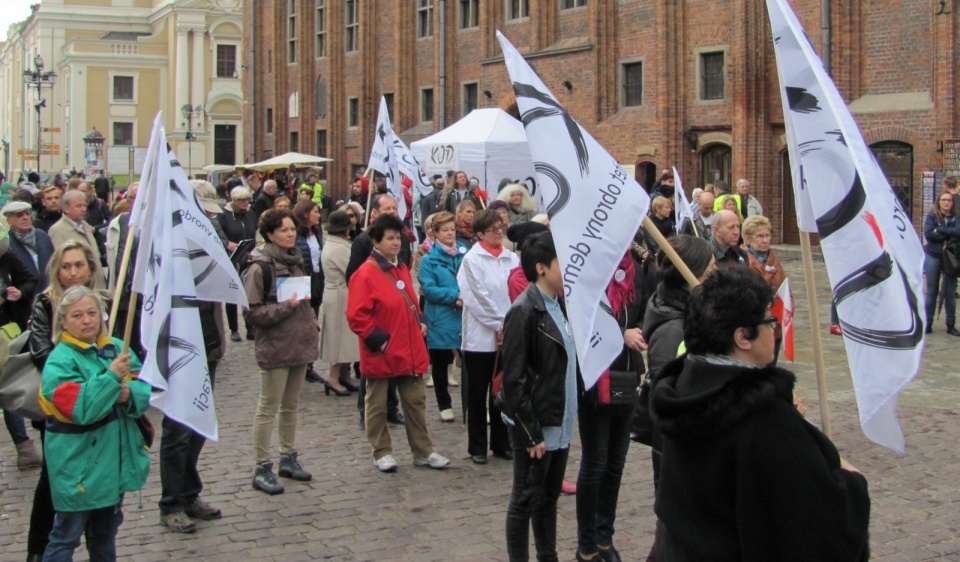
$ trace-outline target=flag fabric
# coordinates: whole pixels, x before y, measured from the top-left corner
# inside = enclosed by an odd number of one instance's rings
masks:
[[[137,229],[139,242],[132,286],[134,291],[143,295],[141,322],[141,342],[146,352],[140,378],[154,387],[151,403],[166,415],[210,439],[218,439],[217,421],[197,301],[224,302],[247,306],[248,302],[239,277],[213,227],[199,203],[187,177],[166,141],[165,131],[158,113],[152,132],[145,172],[130,220],[130,226]]]
[[[690,204],[686,197],[681,178],[676,168],[672,168],[675,185],[675,214],[676,220],[675,227],[677,234],[680,234],[686,220],[692,223],[693,218]],[[693,224],[694,231],[696,234],[696,226]],[[699,232],[695,235],[699,236]]]
[[[399,171],[404,175],[410,178],[421,197],[429,195],[433,192],[433,187],[427,175],[425,170],[418,161],[409,148],[394,132],[393,137],[393,146]]]
[[[617,268],[648,210],[649,198],[642,188],[593,137],[576,122],[551,93],[514,47],[501,33],[497,32],[517,101],[537,176],[537,194],[541,208],[548,214],[562,272],[566,308],[576,341],[582,376],[587,388],[591,388],[623,348],[622,334],[606,296],[606,287],[618,272]]]
[[[379,172],[385,176],[388,192],[397,200],[399,217],[403,218],[406,214],[406,204],[403,195],[401,181],[399,176],[398,159],[395,151],[396,137],[392,129],[386,103],[385,97],[381,97],[378,117],[373,144],[371,150],[368,167]]]
[[[913,379],[919,368],[923,346],[922,247],[911,221],[872,155],[848,109],[786,0],[766,0],[773,36],[800,229],[818,234],[840,320],[864,434],[872,441],[902,453],[906,444],[895,413],[899,392]]]
[[[794,334],[793,325],[794,305],[789,280],[787,277],[782,283],[775,296],[774,302],[771,308],[771,313],[778,321],[781,327],[782,337],[782,346],[784,355],[789,361],[794,362]]]

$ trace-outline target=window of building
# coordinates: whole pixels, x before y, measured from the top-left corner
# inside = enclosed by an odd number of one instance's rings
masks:
[[[359,0],[346,0],[345,11],[345,52],[353,52],[358,50],[359,40],[359,8],[358,6]]]
[[[721,144],[715,144],[705,149],[701,155],[702,185],[724,181],[728,186],[732,187],[731,179],[732,159],[732,154],[729,146]]]
[[[113,131],[113,145],[118,146],[132,146],[134,143],[134,122],[114,122],[112,127]]]
[[[417,15],[417,38],[423,38],[432,37],[433,33],[433,0],[418,0]]]
[[[507,19],[511,20],[529,17],[529,0],[507,0]]]
[[[326,57],[326,23],[325,0],[316,0],[315,25],[315,58],[321,58]]]
[[[479,26],[479,0],[459,0],[459,28],[464,29],[475,28]]]
[[[299,133],[296,131],[291,131],[289,134],[289,144],[288,151],[293,152],[299,152]]]
[[[561,0],[561,9],[563,10],[575,8],[580,7],[585,7],[587,4],[587,0]]]
[[[359,121],[359,103],[358,98],[354,97],[348,98],[348,127],[354,128],[358,127]]]
[[[390,117],[392,124],[395,120],[394,107],[394,93],[385,93],[383,95],[388,114]]]
[[[266,110],[265,122],[266,124],[266,134],[273,134],[274,123],[273,114],[273,108],[268,107]]]
[[[869,146],[891,187],[908,219],[913,216],[913,170],[914,158],[912,145],[897,141],[883,141]]]
[[[722,100],[725,96],[724,63],[725,55],[723,51],[700,53],[700,99],[705,100]]]
[[[327,85],[322,76],[318,76],[316,81],[315,94],[315,117],[320,118],[325,117],[327,113],[327,101],[328,97],[327,92]]]
[[[237,142],[236,137],[237,125],[214,125],[214,164],[233,165],[237,163],[236,152],[236,148]]]
[[[630,107],[642,105],[643,97],[643,66],[642,62],[622,63],[622,75],[621,77],[623,89],[621,103],[622,107]]]
[[[288,63],[292,64],[297,62],[297,5],[299,0],[288,0],[287,42],[288,46]]]
[[[315,134],[316,138],[316,155],[325,157],[327,154],[327,131],[324,129],[317,129]]]
[[[475,109],[479,108],[479,104],[478,93],[479,95],[478,83],[475,82],[471,83],[467,83],[463,84],[462,101],[462,114],[465,116]]]
[[[135,101],[135,80],[133,76],[113,76],[113,97],[112,101]]]
[[[421,122],[432,122],[434,119],[434,92],[433,88],[425,88],[421,90],[420,117]]]
[[[237,45],[217,45],[216,50],[216,76],[219,78],[234,78],[237,74]]]

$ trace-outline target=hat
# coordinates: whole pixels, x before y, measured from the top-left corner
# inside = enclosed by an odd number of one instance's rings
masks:
[[[496,210],[501,208],[509,210],[509,205],[505,201],[499,200],[494,200],[488,205],[488,209],[492,210]]]
[[[528,221],[510,226],[507,230],[507,237],[510,241],[515,243],[517,250],[522,251],[522,246],[525,239],[533,234],[544,232],[548,232],[549,228],[545,225],[537,222]]]
[[[216,214],[220,214],[223,212],[218,202],[218,198],[216,190],[209,181],[195,179],[190,181],[201,205],[206,212]]]
[[[329,214],[328,221],[327,232],[331,234],[337,234],[349,231],[352,227],[351,220],[346,212],[338,210]]]
[[[12,200],[3,207],[1,212],[4,216],[8,216],[11,214],[19,213],[23,211],[28,211],[32,209],[31,204],[21,201]]]

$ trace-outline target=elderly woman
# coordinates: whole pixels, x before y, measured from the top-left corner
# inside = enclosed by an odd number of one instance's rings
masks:
[[[458,284],[463,302],[462,345],[467,401],[468,435],[468,451],[474,464],[487,464],[488,445],[496,457],[512,460],[513,456],[506,427],[494,402],[491,390],[498,350],[503,345],[503,321],[510,306],[508,290],[509,272],[519,265],[518,256],[503,247],[504,229],[497,213],[488,209],[476,214],[473,226],[480,241],[466,255],[457,276]],[[489,406],[489,442],[487,416]]]
[[[391,379],[395,379],[406,422],[406,431],[415,466],[443,469],[450,461],[436,452],[427,431],[425,415],[425,392],[422,377],[428,366],[428,358],[423,336],[427,330],[426,322],[416,302],[416,296],[408,267],[398,258],[401,246],[405,244],[404,225],[396,216],[383,214],[375,221],[368,231],[375,250],[351,277],[346,316],[351,329],[359,337],[361,344],[360,359],[361,371],[366,380],[365,415],[367,437],[370,443],[376,468],[382,472],[394,472],[397,468],[387,424],[387,394]]]
[[[713,272],[690,296],[684,322],[685,355],[667,364],[653,383],[650,402],[653,421],[663,436],[662,470],[654,507],[661,524],[657,534],[658,560],[827,561],[864,561],[870,558],[868,535],[870,508],[867,479],[841,457],[831,440],[803,417],[792,402],[796,375],[773,366],[775,320],[769,315],[774,293],[765,281],[746,266],[732,266]]]
[[[279,476],[308,482],[313,476],[300,465],[295,445],[299,400],[305,378],[308,363],[316,360],[319,341],[317,319],[311,308],[309,299],[295,293],[283,301],[279,301],[276,279],[286,277],[301,277],[307,274],[302,254],[296,246],[296,224],[292,214],[287,210],[269,209],[260,216],[259,229],[265,241],[260,256],[252,258],[244,284],[250,308],[244,311],[244,318],[256,329],[255,359],[260,369],[260,396],[253,427],[255,471],[252,487],[272,495],[284,492],[284,488],[277,480],[270,457],[273,426],[279,414],[280,458]]]
[[[783,266],[775,252],[771,249],[772,225],[768,219],[760,215],[755,215],[747,218],[743,223],[741,232],[744,240],[744,245],[748,258],[749,266],[761,275],[775,293],[779,290],[786,277]],[[776,365],[782,343],[782,327],[778,322],[775,326],[775,344],[773,365]]]
[[[473,227],[474,218],[478,208],[472,199],[465,199],[457,206],[456,213],[456,225],[457,241],[462,244],[469,250],[477,241],[477,237]]]
[[[347,322],[346,311],[348,300],[348,286],[346,276],[346,269],[349,262],[351,247],[349,236],[355,219],[348,216],[349,206],[346,211],[341,210],[330,213],[327,229],[328,236],[321,258],[324,280],[324,312],[320,351],[321,359],[330,365],[327,384],[338,383],[339,387],[351,390],[357,388],[349,380],[349,365],[360,360],[357,337],[351,331]]]
[[[253,192],[246,187],[238,186],[231,191],[231,202],[224,206],[223,213],[218,216],[219,223],[228,241],[227,248],[228,252],[233,252],[241,241],[256,239],[257,222],[256,215],[250,208]],[[226,304],[225,308],[231,340],[236,342],[241,341],[238,321],[237,306],[233,304]],[[254,336],[250,324],[247,322],[247,340],[253,340]]]
[[[532,219],[537,212],[537,205],[525,185],[517,183],[505,186],[497,196],[497,200],[505,201],[508,205],[509,221],[510,225],[526,222]]]
[[[52,335],[58,343],[45,362],[40,391],[41,406],[48,415],[44,448],[56,517],[44,556],[46,560],[71,560],[81,536],[85,534],[91,560],[116,560],[116,533],[123,520],[122,512],[123,494],[141,489],[149,473],[149,458],[143,437],[136,421],[150,406],[150,386],[136,378],[140,365],[139,359],[127,352],[120,353],[122,342],[107,335],[102,301],[94,290],[79,284],[67,290],[56,307]]]
[[[427,342],[432,370],[432,376],[441,422],[453,422],[455,418],[448,388],[448,370],[454,359],[454,350],[460,350],[463,301],[457,281],[457,274],[467,250],[464,244],[456,240],[456,228],[453,215],[444,211],[432,215],[431,227],[435,242],[430,250],[420,262],[419,279],[425,302],[424,311],[427,322]]]

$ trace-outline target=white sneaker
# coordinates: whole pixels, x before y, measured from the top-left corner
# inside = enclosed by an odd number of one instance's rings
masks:
[[[426,383],[426,387],[430,388],[434,387],[434,383],[432,377],[433,376],[429,374],[425,376]]]
[[[440,411],[440,418],[442,422],[451,422],[455,421],[455,415],[453,409],[446,409]]]
[[[450,387],[459,387],[459,383],[455,377],[451,373],[448,377],[448,383]]]
[[[448,466],[450,460],[435,452],[434,452],[424,458],[418,458],[414,459],[414,465],[418,467],[428,467],[434,469],[442,469]]]
[[[373,462],[378,470],[385,473],[389,472],[393,472],[397,470],[398,466],[396,461],[392,454],[388,454],[378,459]]]

